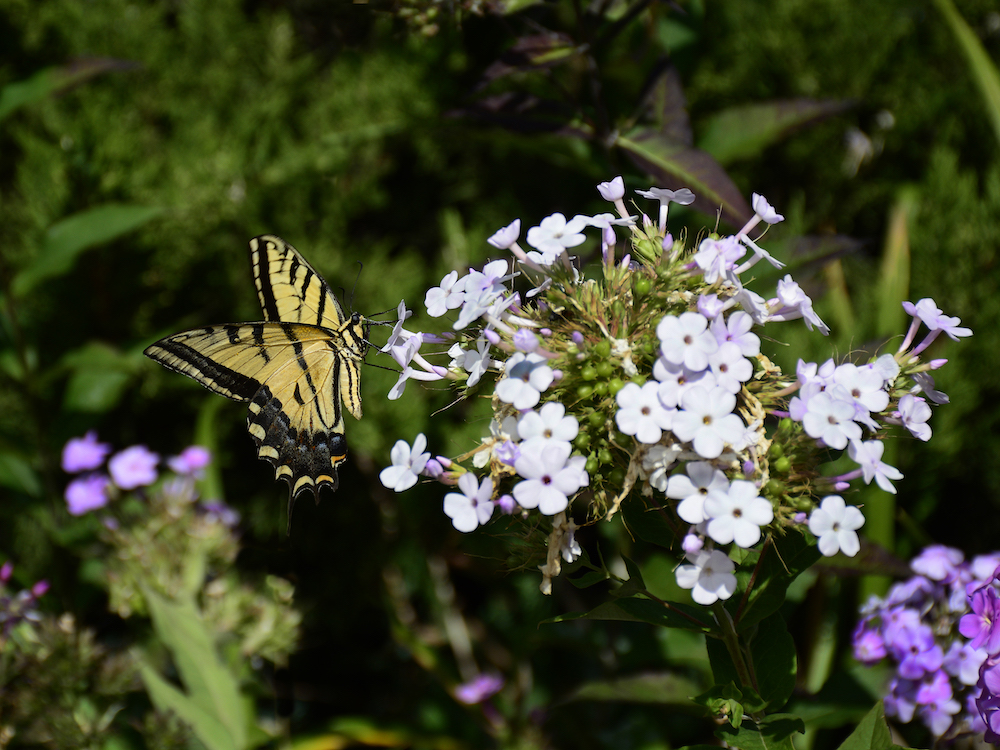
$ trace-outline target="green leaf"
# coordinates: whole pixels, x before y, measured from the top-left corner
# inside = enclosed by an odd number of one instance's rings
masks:
[[[713,216],[721,207],[724,220],[736,226],[741,226],[754,215],[741,192],[719,163],[707,152],[671,141],[653,128],[639,127],[619,137],[615,144],[626,151],[631,160],[663,186],[677,185],[690,188],[696,194],[695,208]]]
[[[717,684],[708,691],[692,699],[694,703],[705,708],[713,719],[722,718],[729,722],[734,728],[739,728],[745,716],[745,711],[743,703],[745,696],[731,680],[720,684],[717,679]]]
[[[885,720],[883,703],[878,701],[846,740],[839,746],[838,750],[891,750],[897,746],[892,743],[890,731]]]
[[[657,704],[667,704],[689,706],[691,697],[701,689],[693,681],[673,673],[652,673],[616,679],[587,682],[571,695],[568,700],[612,701]]]
[[[621,511],[627,527],[631,533],[643,540],[671,550],[676,549],[678,540],[666,509],[659,507],[648,508],[640,502],[629,501],[622,504]]]
[[[0,452],[0,485],[36,498],[41,497],[42,493],[41,481],[32,466],[28,457],[8,450]]]
[[[715,113],[701,129],[697,147],[709,153],[722,164],[758,155],[767,147],[781,140],[795,129],[850,109],[854,103],[847,101],[799,99],[732,107]]]
[[[209,737],[198,734],[199,738],[213,750],[224,748],[245,748],[247,743],[247,728],[249,720],[239,693],[237,678],[226,670],[222,664],[215,647],[212,633],[205,625],[191,597],[178,601],[165,598],[148,589],[143,590],[157,635],[170,650],[191,704],[197,708],[199,720],[203,713],[213,720],[205,725],[211,730],[218,721],[225,729],[230,741],[224,745],[212,745]],[[198,733],[198,725],[192,724],[192,728]],[[172,701],[177,696],[168,696]]]
[[[637,564],[632,560],[626,556],[622,555],[629,577],[614,593],[613,595],[617,597],[628,597],[642,592],[646,589],[641,572]]]
[[[796,674],[796,653],[794,641],[780,613],[775,612],[759,624],[757,632],[750,641],[750,650],[759,692],[767,707],[772,711],[779,709],[786,704],[794,689]]]
[[[15,295],[23,297],[42,281],[62,275],[71,270],[79,255],[86,250],[114,239],[139,227],[161,213],[161,208],[121,204],[108,204],[76,213],[54,224],[46,233],[39,253],[28,266],[20,270],[14,278],[12,288]]]
[[[820,559],[821,555],[815,545],[810,543],[801,533],[789,533],[782,537],[773,537],[774,543],[764,547],[762,552],[753,551],[741,562],[737,572],[738,592],[744,590],[748,584],[759,555],[764,555],[753,584],[753,588],[737,623],[737,631],[742,633],[778,610],[785,600],[788,587],[798,576]],[[737,596],[731,599],[727,608],[733,615],[738,607]]]
[[[877,310],[874,337],[888,339],[895,332],[905,329],[906,314],[901,305],[909,296],[910,270],[910,229],[919,207],[919,193],[914,187],[901,189],[892,207],[886,232],[886,239],[876,289],[876,300]]]
[[[135,67],[133,63],[107,58],[95,58],[79,61],[66,67],[51,67],[39,71],[27,79],[8,84],[0,89],[0,122],[19,108],[42,100],[52,94],[107,71]]]
[[[716,731],[716,735],[730,746],[742,750],[795,750],[792,738],[792,734],[805,732],[805,725],[798,717],[781,714],[774,714],[763,719],[760,723],[755,725],[751,720],[744,721],[738,729],[731,726],[722,726]]]
[[[140,658],[139,671],[151,700],[158,710],[175,713],[182,721],[189,725],[199,740],[210,750],[238,750],[243,746],[237,744],[225,726],[209,712],[168,682]]]
[[[104,413],[116,406],[137,369],[143,363],[138,354],[128,354],[101,342],[90,342],[66,355],[61,362],[71,371],[64,398],[65,409],[93,413]]]
[[[604,603],[589,612],[565,614],[543,621],[547,623],[563,622],[580,619],[643,622],[650,624],[699,632],[710,632],[715,626],[704,609],[676,603],[661,603],[642,598],[624,598]]]
[[[1000,74],[976,34],[966,23],[950,0],[934,0],[936,4],[956,37],[969,65],[974,80],[982,95],[984,107],[993,127],[998,143],[1000,143]]]

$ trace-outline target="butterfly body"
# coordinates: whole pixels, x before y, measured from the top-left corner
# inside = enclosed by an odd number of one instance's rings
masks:
[[[317,499],[320,486],[338,487],[337,468],[347,457],[343,410],[361,419],[360,366],[367,350],[367,322],[358,312],[347,316],[324,280],[292,246],[277,237],[266,235],[252,239],[250,245],[254,279],[265,320],[253,323],[213,325],[182,332],[156,342],[145,350],[145,354],[167,367],[192,378],[210,390],[231,399],[248,403],[248,431],[256,443],[258,456],[274,465],[276,478],[286,479],[290,487],[289,517],[295,497],[310,490]]]

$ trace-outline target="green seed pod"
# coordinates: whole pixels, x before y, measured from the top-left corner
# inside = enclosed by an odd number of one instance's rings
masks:
[[[784,456],[784,448],[782,444],[775,442],[771,444],[771,445],[768,451],[768,457],[772,460],[776,460]]]
[[[609,480],[611,484],[617,487],[621,487],[624,483],[625,479],[625,470],[620,467],[615,467],[609,474]]]
[[[609,394],[613,396],[617,394],[624,386],[624,382],[619,378],[615,377],[608,381],[609,390]]]
[[[603,448],[598,451],[597,457],[601,464],[606,465],[612,463],[613,459],[611,452],[607,448]]]
[[[789,458],[784,456],[774,461],[771,462],[771,467],[773,471],[779,474],[787,474],[790,470],[792,465]]]
[[[577,389],[577,394],[578,398],[582,400],[589,399],[592,395],[594,390],[593,386],[586,384],[580,385]]]
[[[595,345],[592,349],[595,356],[602,359],[607,358],[611,352],[611,344],[606,340],[602,340]]]
[[[585,452],[589,447],[591,443],[591,435],[587,432],[579,432],[572,444],[578,449]]]
[[[614,367],[610,361],[605,360],[601,362],[596,366],[597,374],[602,378],[608,378],[614,372]]]
[[[597,459],[592,453],[587,459],[585,466],[586,471],[593,477],[594,473],[598,470],[599,464]]]
[[[594,410],[587,417],[587,421],[591,427],[596,428],[603,426],[606,419],[604,413]]]
[[[652,287],[652,280],[644,276],[638,276],[634,278],[633,287],[634,294],[639,297],[643,297],[649,294]]]
[[[600,397],[605,397],[608,393],[609,387],[607,381],[600,381],[595,384],[594,389],[595,393]]]
[[[597,370],[593,365],[588,365],[583,367],[581,371],[581,377],[586,381],[591,381],[596,379],[598,374]]]

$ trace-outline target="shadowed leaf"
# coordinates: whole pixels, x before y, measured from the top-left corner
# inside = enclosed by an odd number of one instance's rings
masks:
[[[8,84],[0,89],[0,122],[18,109],[41,100],[52,94],[65,90],[72,86],[109,71],[116,70],[126,70],[138,66],[132,62],[107,58],[91,58],[79,60],[67,66],[46,68],[26,79]]]

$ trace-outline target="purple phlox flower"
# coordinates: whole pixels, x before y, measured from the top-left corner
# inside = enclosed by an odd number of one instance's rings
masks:
[[[920,679],[926,673],[940,669],[943,663],[943,653],[940,647],[935,642],[933,631],[927,625],[921,624],[915,627],[898,629],[893,640],[888,642],[893,655],[899,662],[898,673],[905,678],[915,680]]]
[[[582,244],[585,240],[582,230],[587,226],[586,217],[578,216],[568,221],[562,213],[554,213],[541,221],[539,226],[533,227],[528,230],[527,239],[528,244],[540,251],[542,257],[534,257],[533,253],[527,254],[534,260],[545,265],[550,265],[553,260],[568,249]]]
[[[736,238],[753,252],[753,257],[734,270],[734,275],[740,276],[755,265],[762,259],[767,261],[774,267],[778,269],[784,268],[785,264],[775,258],[768,252],[745,234],[739,233]]]
[[[504,684],[504,680],[500,676],[492,674],[482,674],[469,681],[456,686],[454,693],[456,700],[467,705],[473,705],[483,702],[501,690]]]
[[[703,294],[699,295],[696,305],[697,312],[710,321],[712,321],[711,325],[714,335],[716,322],[726,308],[727,310],[727,303],[719,298],[718,295],[714,294]],[[725,326],[725,321],[721,321],[724,328]]]
[[[491,245],[499,249],[504,250],[511,248],[519,239],[521,223],[520,219],[515,219],[512,223],[494,233],[487,241]]]
[[[609,229],[615,226],[631,226],[635,225],[637,216],[628,216],[620,218],[611,213],[602,213],[591,216],[579,215],[574,217],[574,220],[581,219],[585,221],[587,225],[604,230]]]
[[[773,508],[771,502],[759,495],[756,485],[752,482],[744,480],[736,480],[731,483],[728,492],[711,491],[705,499],[704,508],[705,513],[710,519],[707,527],[708,535],[719,544],[733,543],[747,550],[759,541],[762,527],[773,521]]]
[[[900,398],[896,416],[907,430],[916,437],[925,442],[931,438],[932,431],[927,422],[932,414],[931,409],[924,398],[908,393]]]
[[[186,448],[177,456],[169,458],[167,462],[169,468],[176,473],[187,476],[201,476],[203,469],[211,462],[211,452],[203,446],[193,445]]]
[[[916,629],[922,627],[921,614],[915,609],[905,606],[893,606],[882,614],[882,633],[888,645],[894,644],[903,631]]]
[[[98,442],[96,431],[90,430],[82,437],[71,438],[63,448],[62,457],[62,469],[68,473],[75,473],[95,469],[99,467],[111,450],[111,445]]]
[[[698,250],[692,261],[702,270],[706,284],[715,284],[721,279],[727,277],[737,263],[746,253],[746,249],[732,235],[717,239],[706,238],[700,244]]]
[[[6,585],[11,579],[14,567],[12,561],[8,560],[0,567],[0,584]]]
[[[686,188],[682,188],[676,191],[662,188],[652,187],[648,191],[638,190],[635,192],[641,196],[648,199],[660,201],[659,220],[658,227],[660,232],[665,232],[669,203],[674,202],[680,205],[690,205],[695,199],[695,194]]]
[[[157,479],[157,471],[156,467],[160,457],[142,445],[134,445],[112,456],[108,463],[108,468],[112,479],[119,488],[129,490],[152,484]]]
[[[463,303],[465,298],[465,285],[468,277],[458,278],[458,272],[453,270],[444,277],[438,287],[433,287],[425,293],[425,305],[429,314],[433,317],[439,317],[445,314],[450,310],[460,307]]]
[[[896,494],[896,490],[891,480],[899,480],[904,477],[896,468],[881,461],[885,446],[883,442],[878,440],[862,441],[851,439],[848,446],[848,456],[861,467],[864,480],[866,484],[870,484],[873,478],[881,489],[892,494]]]
[[[514,463],[519,455],[518,443],[520,439],[517,429],[518,418],[512,415],[505,417],[500,423],[496,420],[491,420],[489,428],[491,434],[482,439],[482,443],[488,449],[477,451],[473,457],[473,465],[477,468],[485,468],[494,456],[499,460],[510,465]]]
[[[532,408],[538,403],[541,393],[551,385],[554,379],[552,368],[548,366],[546,358],[536,353],[526,354],[516,351],[507,361],[504,367],[504,377],[495,385],[495,394],[501,401],[512,404],[519,410]]]
[[[856,506],[847,506],[842,497],[835,495],[829,495],[822,500],[819,507],[812,512],[809,521],[809,529],[818,539],[818,548],[825,557],[833,556],[839,551],[852,558],[861,549],[857,531],[864,523],[864,516]]]
[[[884,603],[890,608],[899,605],[904,605],[918,609],[922,609],[929,599],[936,599],[937,588],[933,582],[922,576],[918,575],[904,581],[893,584],[887,593]]]
[[[589,481],[589,477],[582,467],[586,460],[583,456],[570,458],[571,444],[558,441],[551,441],[538,452],[523,452],[515,464],[516,472],[525,479],[514,486],[513,495],[521,507],[529,509],[538,508],[544,515],[554,515],[565,510],[568,505],[569,498]]]
[[[971,329],[959,327],[960,318],[944,315],[931,298],[923,298],[915,304],[906,301],[902,303],[904,310],[910,315],[920,320],[932,331],[943,332],[956,341],[961,337],[972,336]]]
[[[689,533],[684,536],[681,546],[686,555],[697,557],[698,554],[703,550],[705,542],[704,538],[698,534],[694,533]]]
[[[911,561],[910,566],[913,571],[933,581],[947,583],[958,577],[960,567],[964,561],[964,555],[961,550],[941,545],[932,545],[927,547],[916,557]]]
[[[675,414],[672,429],[677,438],[683,442],[690,442],[699,456],[708,459],[715,459],[721,454],[726,443],[731,445],[741,440],[744,436],[745,425],[740,417],[732,412],[736,405],[735,395],[720,387],[716,387],[709,390],[696,386],[685,392],[681,402],[682,409]]]
[[[640,443],[647,444],[659,443],[663,431],[671,429],[672,422],[675,411],[664,406],[658,396],[659,383],[655,381],[647,381],[642,387],[629,381],[616,395],[616,401],[619,407],[615,417],[619,430],[626,434],[634,436]]]
[[[716,378],[717,385],[734,394],[739,393],[744,382],[748,381],[753,375],[754,368],[750,360],[745,357],[736,343],[723,342],[713,354],[709,355],[709,365]]]
[[[402,492],[416,484],[418,475],[423,471],[430,458],[430,453],[425,451],[427,441],[424,434],[420,432],[415,439],[412,449],[406,441],[398,440],[391,449],[390,456],[393,465],[384,469],[380,473],[380,480],[384,486],[397,492]]]
[[[779,321],[788,321],[802,317],[809,331],[815,327],[824,335],[829,335],[829,328],[814,311],[811,300],[791,277],[787,275],[777,284],[777,297],[767,303],[770,311],[769,319]]]
[[[658,445],[651,445],[643,455],[642,462],[643,471],[647,473],[647,481],[650,486],[662,492],[667,491],[669,473],[683,450],[681,445],[675,443],[668,446]]]
[[[750,331],[754,322],[750,315],[742,311],[735,311],[726,320],[720,316],[715,318],[711,324],[711,330],[720,346],[727,342],[736,343],[744,357],[756,357],[760,351],[760,340],[758,336]]]
[[[806,433],[811,437],[822,440],[827,445],[836,449],[844,449],[850,440],[860,440],[862,435],[860,426],[853,421],[855,410],[853,402],[836,398],[827,390],[811,396],[806,405],[806,412],[801,420]]]
[[[453,522],[454,527],[460,532],[469,532],[481,525],[485,525],[492,516],[495,506],[492,501],[493,481],[489,476],[480,483],[475,475],[470,472],[462,475],[458,480],[458,487],[462,493],[447,493],[443,505],[444,512]]]
[[[498,498],[496,503],[501,512],[507,515],[513,514],[517,508],[517,504],[513,497],[509,494],[503,494]]]
[[[484,374],[495,362],[489,357],[490,343],[485,338],[481,338],[476,341],[476,350],[465,350],[458,344],[453,345],[448,352],[452,359],[451,368],[460,369],[469,374],[465,385],[470,387],[476,385]]]
[[[916,372],[912,376],[917,386],[913,392],[923,392],[931,402],[940,405],[950,403],[949,397],[944,393],[935,389],[935,382],[933,376],[928,372]]]
[[[610,181],[598,183],[597,188],[602,198],[610,202],[622,200],[625,194],[625,188],[622,176],[617,176]]]
[[[984,582],[993,581],[997,574],[997,569],[1000,568],[1000,552],[994,552],[976,556],[971,563],[971,572],[973,577],[978,580]]]
[[[833,383],[833,376],[836,369],[836,364],[833,359],[829,359],[821,365],[814,363],[807,363],[800,359],[797,363],[796,370],[797,379],[804,386],[809,385],[814,383],[820,386],[817,391],[821,391]]]
[[[523,414],[518,423],[518,433],[524,441],[536,438],[547,440],[551,439],[571,442],[576,438],[579,431],[579,424],[577,418],[571,415],[566,415],[564,405],[555,401],[545,403],[538,412],[530,411]]]
[[[917,700],[920,715],[925,725],[938,737],[944,735],[952,724],[954,715],[961,711],[961,704],[954,700],[951,685],[946,674],[939,670],[929,677],[922,680],[917,692]]]
[[[887,715],[895,716],[903,723],[910,723],[917,707],[916,698],[917,682],[907,679],[894,678],[890,683],[888,692],[884,699],[885,708]]]
[[[677,508],[678,516],[688,523],[697,524],[709,520],[710,516],[705,512],[705,501],[712,492],[718,492],[725,496],[729,490],[729,481],[724,473],[708,462],[694,461],[687,464],[685,468],[686,474],[677,473],[669,477],[666,489],[666,496],[681,501]]]
[[[101,474],[92,474],[75,479],[70,482],[65,491],[65,498],[67,503],[68,511],[71,515],[78,516],[107,505],[109,499],[107,490],[109,483],[108,477]]]
[[[765,197],[756,193],[752,193],[752,206],[757,216],[767,224],[774,224],[783,221],[784,217],[776,212],[774,208],[768,202]]]
[[[989,729],[979,712],[976,701],[978,694],[970,692],[966,694],[965,705],[965,712],[964,717],[969,731],[977,735],[985,734]]]
[[[863,664],[870,665],[878,662],[887,655],[884,640],[876,628],[870,627],[870,618],[863,618],[857,625],[852,635],[852,646],[854,658]]]
[[[987,657],[985,650],[972,648],[970,644],[954,641],[945,655],[943,667],[949,674],[955,677],[963,684],[968,686],[975,685],[979,679],[980,668]]]
[[[864,367],[860,368],[852,363],[844,363],[835,369],[833,379],[835,383],[844,387],[855,401],[871,412],[881,412],[889,404],[889,394],[883,389],[884,381],[880,373],[872,369]]]
[[[685,392],[691,388],[697,386],[710,390],[718,385],[714,374],[710,370],[694,371],[681,364],[675,364],[667,361],[661,355],[654,364],[653,373],[654,379],[660,383],[658,394],[662,404],[666,407],[671,408],[678,406]]]
[[[1000,743],[1000,696],[984,689],[976,700],[977,709],[986,727],[983,738],[986,742],[994,745]]]
[[[666,360],[675,364],[682,364],[694,371],[702,371],[708,367],[708,357],[719,349],[719,345],[714,335],[708,329],[708,322],[705,317],[695,312],[686,312],[679,316],[667,315],[658,323],[656,331],[660,344],[661,354]]]
[[[1000,632],[998,598],[996,590],[990,584],[974,590],[969,597],[971,612],[962,616],[959,621],[959,633],[970,640],[971,647],[977,649],[984,649],[991,657],[1000,654]]]
[[[528,328],[518,328],[514,334],[513,338],[513,342],[516,349],[523,352],[528,353],[536,351],[539,346],[539,340],[537,334]]]
[[[736,590],[735,563],[720,550],[703,550],[695,554],[687,554],[686,559],[691,563],[678,566],[676,573],[677,584],[682,588],[692,590],[692,597],[695,602],[707,606],[713,604],[717,601],[729,599]]]

